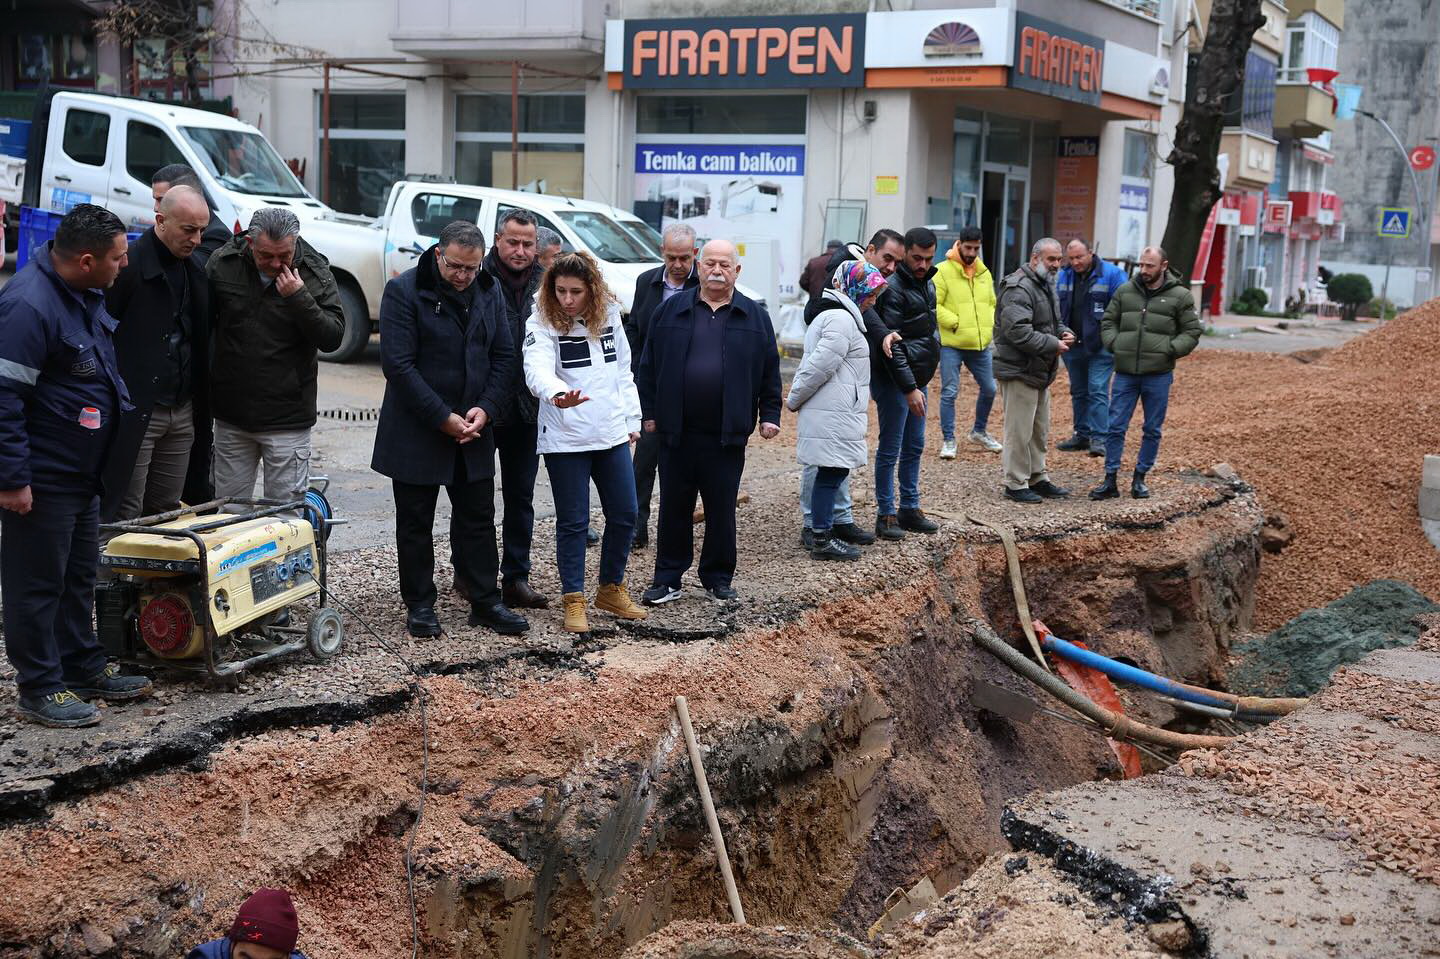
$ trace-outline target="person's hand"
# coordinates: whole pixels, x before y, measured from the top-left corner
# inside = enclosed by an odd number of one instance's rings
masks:
[[[467,419],[452,411],[441,426],[443,432],[460,443],[468,442],[473,437]]]
[[[1071,341],[1061,337],[1058,344],[1058,353],[1063,354],[1068,352],[1070,348],[1070,343]]]
[[[657,429],[657,425],[656,421],[652,419],[653,420],[643,420],[642,427],[643,431],[647,433],[654,433]]]
[[[284,265],[275,279],[276,291],[283,297],[288,297],[304,288],[304,284],[297,271],[292,269],[289,265]]]
[[[638,442],[640,438],[641,434],[638,432],[629,432],[629,441],[632,445]]]
[[[579,388],[565,392],[555,394],[552,398],[552,404],[556,407],[561,409],[572,408],[590,400],[588,396],[583,396]]]
[[[33,497],[31,487],[27,486],[14,490],[0,491],[0,508],[6,509],[21,515],[29,514],[33,505]]]
[[[1068,346],[1073,345],[1076,341],[1075,334],[1071,331],[1068,330],[1059,337],[1060,341]]]
[[[759,430],[760,436],[764,439],[768,440],[777,436],[780,430],[779,426],[775,424],[761,422]]]
[[[887,359],[893,357],[893,345],[902,339],[901,334],[897,332],[892,332],[885,337],[882,341],[882,350]]]
[[[917,388],[909,392],[906,396],[907,405],[911,414],[918,417],[924,417],[926,409],[926,398],[925,393]]]
[[[489,423],[489,414],[479,406],[470,408],[465,417],[468,432],[473,436],[477,436]]]

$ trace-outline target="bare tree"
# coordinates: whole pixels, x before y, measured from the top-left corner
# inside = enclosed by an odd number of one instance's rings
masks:
[[[1188,283],[1209,213],[1222,194],[1217,161],[1227,105],[1243,81],[1246,60],[1254,34],[1264,23],[1261,0],[1213,0],[1199,55],[1189,71],[1184,108],[1174,136],[1173,147],[1166,160],[1174,169],[1175,182],[1163,243],[1171,264]]]

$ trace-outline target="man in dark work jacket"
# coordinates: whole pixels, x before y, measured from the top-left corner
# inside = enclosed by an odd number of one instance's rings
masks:
[[[741,268],[733,244],[714,239],[702,249],[699,262],[700,288],[673,296],[653,320],[636,380],[645,431],[659,434],[662,444],[659,467],[661,489],[654,580],[641,599],[653,606],[681,597],[681,578],[693,562],[693,514],[697,493],[704,503],[705,537],[698,568],[700,582],[713,600],[732,600],[738,595],[731,585],[736,565],[736,497],[744,465],[745,446],[758,421],[760,435],[767,440],[779,433],[781,390],[778,349],[772,323],[764,308],[734,289]]]

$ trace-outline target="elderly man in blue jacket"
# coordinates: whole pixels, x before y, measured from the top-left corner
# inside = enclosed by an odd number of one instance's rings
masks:
[[[641,601],[654,606],[681,597],[681,578],[693,562],[693,511],[698,493],[705,507],[705,536],[697,572],[704,588],[718,602],[737,598],[732,582],[736,564],[736,497],[744,465],[745,446],[758,421],[761,438],[769,439],[779,434],[781,383],[776,336],[766,309],[734,289],[741,269],[735,247],[725,240],[712,240],[701,249],[698,270],[702,285],[671,297],[654,317],[636,378],[645,432],[659,433],[662,445],[659,462],[660,496],[654,580]]]
[[[1114,369],[1114,355],[1101,343],[1100,322],[1113,295],[1128,279],[1123,269],[1102,259],[1083,238],[1074,238],[1066,246],[1068,265],[1059,272],[1056,285],[1062,320],[1077,337],[1069,352],[1062,355],[1070,383],[1074,429],[1071,437],[1057,444],[1057,451],[1086,452],[1093,456],[1104,456],[1111,380]]]

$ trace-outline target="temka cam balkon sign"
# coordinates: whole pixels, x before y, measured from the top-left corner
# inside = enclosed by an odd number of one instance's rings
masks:
[[[709,88],[858,87],[864,84],[864,51],[865,15],[838,15],[632,20],[625,20],[625,58],[623,84],[626,88]]]

